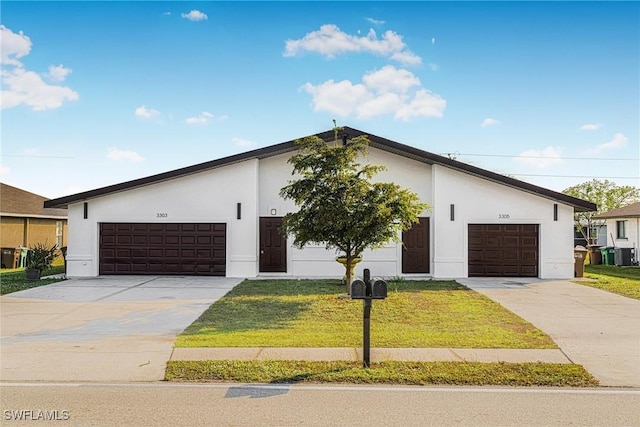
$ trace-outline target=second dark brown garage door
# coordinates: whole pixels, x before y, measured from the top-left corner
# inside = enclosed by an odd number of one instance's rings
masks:
[[[469,224],[468,229],[469,233],[468,256],[468,277],[538,277],[539,247],[539,226],[535,224]]]
[[[200,223],[101,223],[100,227],[100,259],[99,270],[100,274],[155,274],[205,275],[224,276],[226,272],[226,224]]]

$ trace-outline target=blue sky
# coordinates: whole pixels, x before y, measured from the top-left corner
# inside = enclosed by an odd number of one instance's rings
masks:
[[[2,1],[0,18],[2,49],[2,154],[0,165],[1,181],[52,198],[163,172],[328,130],[336,122],[438,154],[455,156],[458,160],[558,191],[594,178],[608,179],[620,185],[640,186],[639,116],[640,4],[636,2],[157,2],[46,2]]]

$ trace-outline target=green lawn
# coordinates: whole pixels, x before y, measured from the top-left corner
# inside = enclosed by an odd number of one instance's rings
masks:
[[[640,267],[623,267],[604,265],[585,265],[585,277],[596,281],[575,281],[579,284],[589,286],[631,298],[640,299]]]
[[[246,280],[213,305],[178,337],[175,347],[358,347],[362,340],[362,301],[338,298],[344,291],[338,280]],[[374,301],[371,313],[371,347],[423,348],[428,347],[455,348],[557,348],[554,342],[540,330],[486,297],[453,281],[402,281],[390,283],[388,299]]]
[[[50,284],[62,281],[63,279],[43,279],[36,281],[30,281],[26,280],[25,275],[24,268],[20,269],[9,269],[0,271],[0,295],[3,295],[31,288]],[[45,275],[43,276],[64,273],[64,265],[58,265],[42,274]]]

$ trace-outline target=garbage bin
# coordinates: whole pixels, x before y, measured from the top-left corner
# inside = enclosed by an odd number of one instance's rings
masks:
[[[631,266],[632,264],[633,252],[633,248],[615,248],[614,251],[614,264],[617,266]]]
[[[594,265],[602,264],[602,255],[600,249],[600,248],[601,247],[592,245],[587,247],[587,248],[589,252],[589,264]]]
[[[14,248],[2,248],[1,251],[1,268],[13,268],[14,264]]]
[[[584,273],[584,268],[585,258],[588,250],[582,246],[576,246],[574,249],[574,277],[583,277]]]
[[[605,265],[614,265],[614,259],[615,251],[614,247],[610,247],[608,246],[606,247],[601,247],[600,249],[602,257],[602,264]]]

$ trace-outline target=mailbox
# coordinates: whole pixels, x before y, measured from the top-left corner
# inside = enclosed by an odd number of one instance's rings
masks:
[[[371,298],[376,299],[385,299],[387,296],[387,285],[386,281],[385,281],[380,278],[375,278],[371,280]]]
[[[351,298],[354,299],[363,299],[367,298],[366,285],[364,281],[360,279],[356,279],[352,281],[351,286]]]

